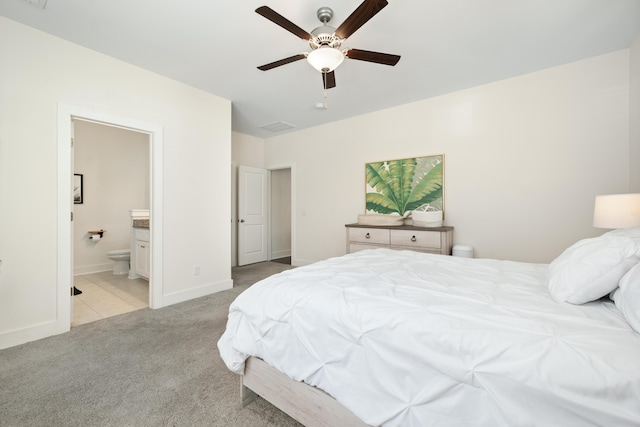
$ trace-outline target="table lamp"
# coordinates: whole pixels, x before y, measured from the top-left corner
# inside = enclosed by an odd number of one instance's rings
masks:
[[[640,193],[631,193],[629,194],[622,194],[600,195],[596,196],[594,213],[593,226],[597,228],[602,228],[615,229],[640,226]]]

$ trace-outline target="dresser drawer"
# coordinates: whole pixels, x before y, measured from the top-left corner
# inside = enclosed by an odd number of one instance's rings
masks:
[[[348,241],[353,242],[371,244],[381,244],[388,245],[390,242],[388,229],[366,228],[348,228]]]
[[[441,232],[437,231],[405,230],[390,230],[390,244],[393,246],[397,246],[410,247],[418,249],[422,248],[431,249],[441,249]]]

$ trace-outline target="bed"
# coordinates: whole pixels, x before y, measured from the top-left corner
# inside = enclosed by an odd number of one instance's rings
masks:
[[[366,250],[286,271],[262,280],[241,294],[230,306],[226,330],[218,342],[219,351],[229,370],[241,374],[244,403],[257,393],[306,425],[463,426],[539,426],[563,425],[639,426],[640,418],[640,229],[617,231],[575,243],[550,264],[535,264],[489,259],[472,259],[385,249]]]

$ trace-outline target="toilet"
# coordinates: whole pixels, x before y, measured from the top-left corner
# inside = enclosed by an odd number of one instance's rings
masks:
[[[119,250],[113,250],[107,252],[107,257],[115,262],[113,269],[113,275],[124,275],[129,273],[130,263],[130,249],[121,249]]]

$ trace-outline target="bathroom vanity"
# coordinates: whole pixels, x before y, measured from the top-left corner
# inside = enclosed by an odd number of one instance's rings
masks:
[[[149,280],[150,274],[150,263],[151,255],[149,210],[131,210],[131,254],[129,276],[130,279],[141,278]]]

